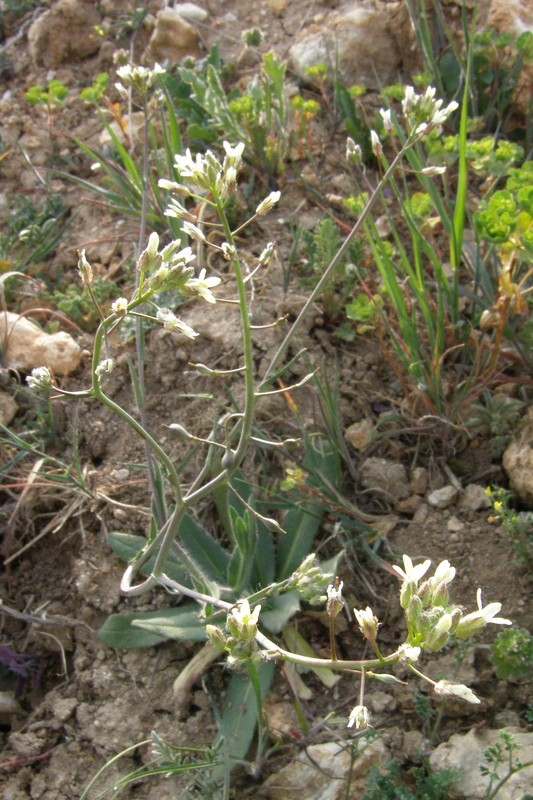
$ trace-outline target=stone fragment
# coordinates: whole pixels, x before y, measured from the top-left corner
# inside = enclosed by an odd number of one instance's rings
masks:
[[[430,508],[426,503],[422,503],[422,505],[418,508],[413,517],[413,522],[420,525],[425,523],[427,521],[430,514]]]
[[[306,79],[306,71],[309,67],[324,64],[329,68],[331,75],[338,73],[340,80],[348,85],[357,84],[376,89],[381,86],[393,83],[397,80],[401,57],[400,51],[388,26],[388,11],[369,4],[357,3],[347,10],[330,13],[323,24],[314,24],[305,30],[290,50],[290,57],[292,68],[301,78]]]
[[[382,458],[372,457],[367,459],[360,465],[360,476],[363,486],[373,494],[381,496],[389,501],[396,502],[409,496],[409,484],[405,468],[401,463]]]
[[[73,713],[79,702],[77,698],[68,698],[58,697],[54,699],[52,708],[54,717],[64,723]]]
[[[362,797],[364,793],[364,786],[369,770],[373,765],[382,766],[390,758],[382,741],[377,740],[360,750],[353,764],[348,742],[329,742],[309,746],[298,754],[289,764],[268,778],[258,790],[257,795],[268,800],[286,800],[290,797],[298,797],[298,800],[339,800],[346,797],[346,782],[350,778],[350,796]]]
[[[15,416],[18,410],[18,406],[15,400],[9,393],[0,390],[0,424],[1,424],[7,427],[11,422]]]
[[[482,774],[479,767],[488,767],[485,752],[488,747],[492,747],[501,742],[498,730],[485,729],[479,730],[475,728],[465,735],[456,734],[435,749],[430,756],[430,766],[433,771],[440,771],[447,768],[459,769],[460,778],[450,791],[449,797],[458,800],[474,800],[487,797],[489,789],[489,776]],[[529,766],[517,772],[498,789],[498,800],[517,800],[530,793],[533,782],[533,766]],[[525,732],[518,728],[504,728],[504,732],[512,734],[515,741],[521,747],[517,754],[523,764],[533,761],[533,733]]]
[[[101,22],[97,3],[87,0],[59,0],[49,10],[44,12],[33,22],[28,31],[28,40],[31,57],[36,65],[54,69],[63,63],[78,62],[98,52],[101,42],[96,29]]]
[[[441,509],[446,509],[456,501],[460,492],[454,485],[447,485],[430,493],[427,498],[427,502],[434,508]]]
[[[183,3],[178,3],[173,6],[174,11],[187,21],[192,22],[205,22],[209,15],[207,11],[194,3],[188,2]]]
[[[533,406],[528,410],[524,424],[519,434],[507,447],[503,456],[503,466],[509,478],[511,487],[515,490],[523,504],[529,509],[533,511]]]
[[[2,346],[4,360],[7,367],[29,373],[36,367],[47,366],[56,376],[64,376],[73,372],[79,367],[82,351],[80,347],[68,333],[60,332],[49,334],[27,318],[11,312],[0,312],[0,342]]]
[[[268,729],[270,737],[274,741],[285,738],[291,738],[294,732],[299,730],[300,724],[296,712],[294,703],[288,700],[283,700],[278,697],[267,696],[264,705],[264,710],[268,723]]]
[[[200,43],[200,37],[198,31],[177,12],[171,8],[166,8],[157,13],[155,27],[150,40],[148,48],[153,59],[158,62],[168,61],[171,65],[177,63],[187,56],[197,57],[201,54]]]
[[[447,530],[452,533],[456,533],[461,532],[465,529],[465,523],[463,522],[455,516],[451,516],[447,523]]]
[[[468,484],[465,488],[459,501],[459,508],[469,511],[478,511],[488,505],[487,497],[485,487],[478,484]]]
[[[414,515],[423,504],[423,499],[419,495],[413,494],[406,498],[399,501],[395,503],[395,510],[400,513],[410,515]]]
[[[398,706],[398,702],[394,696],[383,691],[374,691],[371,693],[369,692],[366,696],[365,703],[372,714],[381,714],[393,712]]]
[[[410,488],[413,494],[423,495],[427,492],[429,483],[429,474],[427,469],[423,467],[415,467],[412,471],[410,484]]]
[[[364,451],[369,445],[371,443],[375,427],[373,423],[370,419],[366,418],[354,423],[347,428],[345,432],[345,438],[349,445],[360,451]]]

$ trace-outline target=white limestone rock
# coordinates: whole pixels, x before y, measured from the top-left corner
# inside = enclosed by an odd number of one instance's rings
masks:
[[[525,422],[519,434],[508,446],[503,455],[503,466],[509,478],[511,486],[519,496],[521,501],[528,509],[533,510],[533,406],[528,409]]]
[[[159,63],[166,62],[173,64],[177,63],[187,56],[198,57],[201,53],[199,32],[175,9],[168,8],[160,11],[156,16],[155,27],[150,40],[148,49],[152,59]]]
[[[388,24],[390,12],[384,7],[380,8],[369,2],[358,2],[350,5],[346,10],[332,13],[327,17],[324,24],[314,24],[305,30],[290,50],[291,66],[300,77],[305,79],[307,67],[323,64],[327,65],[332,76],[338,67],[340,79],[348,85],[360,84],[373,89],[396,82],[402,57],[394,35]]]
[[[67,332],[58,332],[50,335],[44,331],[36,324],[26,317],[10,312],[0,312],[0,340],[6,367],[24,372],[29,373],[36,367],[47,366],[55,376],[65,376],[75,371],[80,365],[82,350],[72,337]]]
[[[475,728],[465,735],[455,734],[446,742],[438,746],[430,756],[430,766],[433,771],[439,771],[448,768],[455,768],[460,772],[460,778],[449,792],[450,800],[478,800],[486,797],[489,783],[489,776],[481,774],[480,767],[488,765],[484,754],[486,750],[501,741],[499,737],[500,731],[488,729],[479,731]],[[533,765],[514,774],[498,791],[498,800],[517,800],[530,793],[533,782]],[[533,733],[525,732],[518,728],[505,728],[505,732],[510,733],[520,748],[515,754],[522,763],[532,762],[533,758]],[[505,774],[503,767],[501,773]]]
[[[101,21],[97,3],[87,0],[60,0],[47,11],[38,16],[28,30],[28,41],[30,53],[35,65],[50,68],[55,68],[62,64],[81,61],[97,53],[100,49],[101,41],[96,29]]]

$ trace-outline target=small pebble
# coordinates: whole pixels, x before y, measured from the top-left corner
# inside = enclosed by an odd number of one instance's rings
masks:
[[[427,498],[427,502],[433,507],[439,509],[445,509],[454,503],[460,493],[455,486],[447,485],[430,493]]]

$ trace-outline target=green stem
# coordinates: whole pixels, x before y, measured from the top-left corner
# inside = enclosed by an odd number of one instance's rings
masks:
[[[229,224],[221,198],[214,192],[214,199],[222,226],[227,242],[235,248],[235,255],[233,261],[233,267],[237,285],[243,339],[245,386],[245,401],[244,410],[240,424],[240,432],[238,444],[233,454],[232,463],[206,484],[198,487],[198,481],[194,481],[196,487],[186,495],[185,501],[192,504],[214,492],[220,485],[228,480],[236,472],[242,461],[251,436],[254,419],[256,396],[254,381],[253,354],[253,344],[245,281],[235,245],[234,235]]]
[[[511,766],[507,775],[502,778],[490,793],[486,795],[486,800],[492,800],[497,794],[504,784],[516,773],[526,768],[533,766],[533,761],[528,762],[524,763],[522,762],[519,769],[513,769]]]
[[[101,387],[96,371],[100,358],[105,332],[106,325],[109,321],[109,317],[99,327],[96,334],[93,354],[92,373],[92,389],[94,396],[104,404],[131,427],[149,446],[151,450],[158,458],[167,471],[169,480],[175,493],[177,502],[182,502],[181,486],[179,477],[172,462],[159,444],[133,416],[107,396]]]
[[[357,236],[385,187],[405,153],[413,144],[413,138],[409,137],[403,145],[393,160],[370,197],[365,208],[341,247],[323,274],[274,356],[266,372],[259,389],[270,383],[276,370],[279,366],[287,351],[300,329],[308,313],[321,294],[340,263],[344,258],[353,240]]]

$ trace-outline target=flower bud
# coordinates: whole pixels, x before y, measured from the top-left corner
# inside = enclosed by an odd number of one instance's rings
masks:
[[[480,703],[479,699],[467,686],[459,684],[453,684],[449,681],[445,680],[440,680],[434,687],[435,693],[442,696],[455,696],[474,704]]]
[[[423,649],[430,652],[437,652],[445,646],[448,641],[451,630],[454,623],[453,615],[449,613],[445,613],[440,618],[436,624],[431,628],[427,635],[425,640],[422,645]]]
[[[95,370],[96,375],[99,380],[105,376],[109,375],[113,371],[114,365],[114,360],[109,358],[101,361],[97,366]]]
[[[371,144],[372,150],[374,154],[377,158],[380,158],[382,154],[382,146],[378,135],[375,130],[371,130],[370,134],[371,138]]]
[[[222,651],[226,650],[227,641],[226,637],[221,629],[216,626],[207,624],[205,627],[206,633],[210,644]]]
[[[262,216],[268,213],[279,200],[281,195],[280,191],[273,191],[258,205],[255,212],[256,216]]]
[[[168,308],[160,308],[157,312],[157,321],[161,323],[165,329],[174,332],[180,332],[189,338],[193,339],[199,335],[189,326],[181,320],[176,317]]]
[[[327,613],[332,619],[336,617],[344,607],[344,603],[342,595],[343,582],[336,578],[335,580],[335,584],[330,584],[327,588],[327,603],[326,607]]]
[[[84,286],[87,286],[92,283],[93,279],[93,272],[92,267],[88,261],[85,254],[85,249],[80,250],[82,251],[78,251],[78,271]]]
[[[265,266],[269,263],[273,255],[274,251],[274,243],[270,241],[262,252],[259,257],[259,265]]]
[[[370,715],[368,710],[365,706],[359,705],[352,709],[347,726],[350,728],[355,726],[357,730],[368,728],[370,725]]]
[[[377,617],[375,617],[371,608],[367,606],[365,610],[360,610],[354,609],[353,611],[361,632],[369,641],[374,642],[376,641],[379,624]]]
[[[421,170],[420,173],[421,174],[428,177],[431,177],[444,174],[446,171],[446,166],[429,166],[431,167],[426,167]]]
[[[346,159],[350,165],[357,167],[361,165],[362,161],[362,151],[360,146],[350,137],[347,139],[346,150]]]
[[[111,307],[113,312],[118,316],[123,317],[127,315],[128,309],[128,301],[125,297],[120,297],[113,302]]]
[[[389,109],[385,110],[380,108],[380,114],[382,118],[383,126],[384,130],[388,133],[392,133],[393,127],[391,116],[391,110]]]
[[[158,184],[159,188],[166,189],[164,190],[170,191],[179,196],[185,198],[189,197],[191,193],[189,189],[181,184],[176,182],[165,179],[159,179]]]
[[[206,238],[202,230],[195,225],[188,221],[185,221],[182,226],[182,231],[191,238],[197,241],[202,243],[206,243]]]
[[[235,247],[227,242],[224,242],[221,246],[223,256],[226,260],[230,261],[234,258],[236,251]]]

